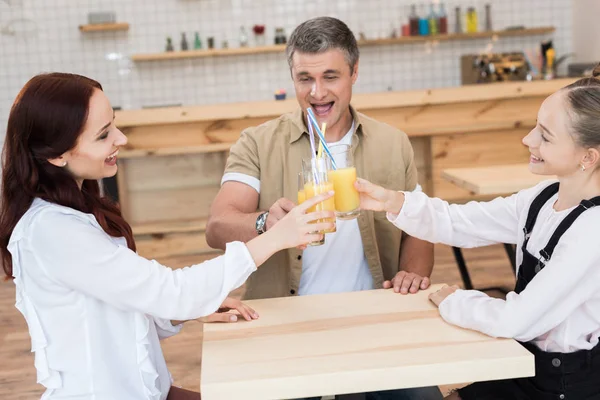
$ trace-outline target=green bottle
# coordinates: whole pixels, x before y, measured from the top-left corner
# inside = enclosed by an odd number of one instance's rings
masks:
[[[194,49],[202,49],[202,42],[201,40],[198,32],[195,33],[194,45]]]
[[[430,34],[435,35],[439,33],[439,20],[437,15],[434,9],[434,5],[433,2],[430,6],[430,13],[428,18]]]

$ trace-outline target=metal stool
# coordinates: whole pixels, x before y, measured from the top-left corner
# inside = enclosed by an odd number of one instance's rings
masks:
[[[457,265],[460,273],[464,288],[468,290],[474,289],[471,279],[461,248],[455,247],[453,246],[452,248]],[[510,262],[512,268],[514,273],[516,273],[515,249],[514,245],[505,243],[504,247]],[[500,287],[489,287],[485,288],[481,288],[476,290],[485,291],[494,290],[502,292],[503,294],[507,294],[510,290]]]

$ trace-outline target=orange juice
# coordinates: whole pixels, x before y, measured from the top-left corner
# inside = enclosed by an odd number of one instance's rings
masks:
[[[326,182],[320,185],[313,185],[312,182],[307,182],[304,187],[305,200],[312,198],[316,195],[332,191],[334,186],[332,182]],[[318,204],[307,211],[308,213],[318,211],[335,211],[335,205],[334,198],[332,197]],[[335,225],[334,228],[323,232],[327,233],[332,233],[336,231]],[[331,218],[331,222],[335,223],[335,218]]]
[[[335,193],[334,197],[335,209],[338,214],[338,218],[344,219],[348,218],[349,219],[355,218],[359,213],[359,206],[360,204],[358,192],[354,186],[356,179],[356,171],[355,167],[348,167],[335,170],[329,170],[328,175],[329,181],[333,182],[333,186]]]
[[[303,190],[299,190],[298,193],[298,205],[302,204],[306,199],[305,191]]]

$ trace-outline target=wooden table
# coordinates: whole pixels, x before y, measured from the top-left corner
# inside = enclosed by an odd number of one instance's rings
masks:
[[[514,340],[494,339],[479,333],[452,326],[442,320],[436,307],[428,301],[427,295],[440,286],[436,286],[414,295],[401,295],[389,290],[377,290],[337,294],[256,300],[247,302],[261,315],[257,321],[232,324],[205,324],[204,329],[201,390],[203,400],[222,399],[282,399],[439,385],[530,376],[534,376],[534,357]]]
[[[477,195],[494,195],[511,194],[530,187],[534,186],[544,180],[551,179],[551,176],[543,175],[536,175],[530,172],[527,164],[513,164],[509,165],[490,166],[482,167],[444,169],[442,172],[442,177],[456,185]]]

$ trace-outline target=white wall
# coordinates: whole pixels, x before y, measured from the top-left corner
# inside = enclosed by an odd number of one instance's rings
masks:
[[[215,0],[0,0],[0,26],[15,18],[26,17],[36,21],[38,32],[34,38],[15,37],[0,35],[0,141],[4,134],[9,109],[18,91],[32,75],[45,71],[67,71],[87,75],[101,82],[114,105],[129,109],[166,104],[205,104],[272,99],[274,90],[284,88],[293,96],[293,89],[283,54],[268,54],[132,64],[127,57],[135,53],[163,51],[166,36],[172,36],[177,48],[181,32],[185,31],[191,43],[194,31],[199,31],[205,44],[207,36],[215,35],[219,45],[225,37],[232,48],[237,46],[239,25],[267,24],[268,42],[272,41],[274,26],[283,26],[288,36],[298,23],[316,15],[331,15],[345,20],[356,34],[362,29],[370,39],[385,34],[405,20],[411,3],[427,4],[411,0]],[[355,92],[372,92],[460,85],[460,55],[485,50],[487,40],[444,42],[433,48],[421,44],[362,48],[361,67]],[[570,0],[492,0],[494,29],[501,29],[513,25],[524,25],[528,27],[554,25],[558,30],[552,35],[558,56],[571,51],[572,7]],[[78,25],[86,22],[88,11],[115,10],[119,21],[129,22],[132,28],[127,32],[84,34],[79,32]],[[538,48],[545,35],[531,37],[502,39],[495,46],[494,51],[509,51]],[[482,26],[485,0],[454,0],[445,2],[450,15],[449,27],[454,27],[454,6],[461,5],[463,13],[467,6],[476,5]]]
[[[573,50],[575,53],[574,60],[577,62],[596,62],[600,61],[600,0],[572,0],[573,34]]]

